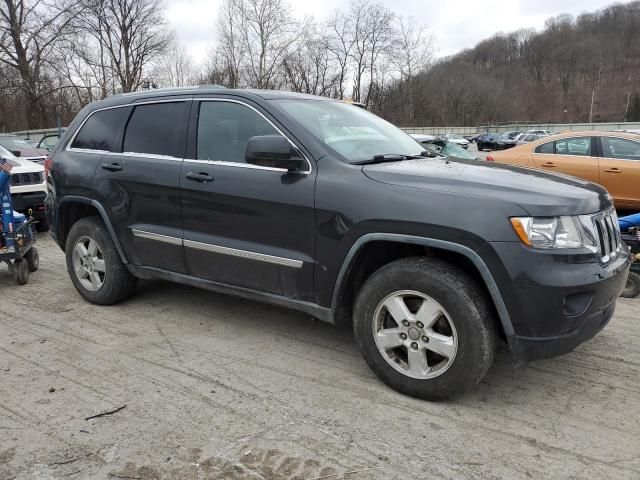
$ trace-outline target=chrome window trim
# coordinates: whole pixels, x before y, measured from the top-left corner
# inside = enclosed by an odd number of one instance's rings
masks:
[[[591,158],[598,158],[597,154],[595,157],[591,151],[589,155],[582,155],[566,154],[551,152],[553,153],[544,153],[535,151],[539,146],[545,145],[549,143],[554,143],[558,141],[580,138],[586,138],[591,139],[599,136],[595,135],[587,135],[589,136],[581,135],[575,136],[570,136],[553,140],[546,142],[541,143],[535,146],[532,153],[534,155],[548,155],[568,157]],[[555,145],[554,148],[555,151]]]
[[[313,170],[312,163],[301,149],[279,128],[260,111],[248,103],[235,99],[204,97],[194,97],[192,101],[209,102],[223,102],[239,104],[249,108],[259,115],[292,145],[295,149],[299,151],[308,165],[308,170],[291,172],[290,173],[309,175]],[[288,170],[279,168],[267,167],[237,162],[232,162],[221,160],[211,160],[189,159],[185,159],[185,161],[194,162],[209,162],[220,165],[243,168],[248,168],[263,169],[281,172],[288,172]]]
[[[105,155],[109,156],[122,157],[150,158],[151,159],[165,160],[182,162],[184,160],[178,157],[166,155],[135,152],[105,152]]]
[[[107,153],[114,154],[118,154],[121,152],[112,152],[104,150],[98,150],[82,148],[73,148],[71,147],[77,136],[80,131],[91,116],[98,112],[120,108],[133,107],[140,105],[185,102],[192,101],[192,98],[180,98],[182,99],[160,100],[153,100],[142,102],[136,102],[100,108],[90,112],[74,132],[71,138],[67,143],[64,150],[69,152],[92,153],[102,154]]]
[[[282,257],[227,247],[169,236],[132,228],[131,231],[135,237],[142,238],[204,251],[264,262],[284,266],[295,268],[302,268],[304,261]]]
[[[182,239],[175,237],[159,234],[142,230],[136,229],[131,229],[132,234],[136,237],[159,241],[165,243],[182,246],[183,242]]]
[[[587,158],[592,158],[597,160],[599,157],[591,155],[577,155],[569,154],[549,153],[535,153],[535,152],[532,154],[537,155],[551,155],[561,157],[559,156],[566,157]]]
[[[250,164],[235,162],[212,160],[203,160],[185,159],[184,162],[190,163],[203,164],[216,165],[233,167],[240,168],[245,168],[263,170],[275,171],[285,173],[289,170],[282,168],[270,167]],[[295,173],[304,173],[302,172],[292,172]]]
[[[303,265],[303,261],[276,256],[264,254],[243,250],[227,247],[184,239],[183,243],[185,247],[216,253],[269,263],[295,268],[301,268]]]

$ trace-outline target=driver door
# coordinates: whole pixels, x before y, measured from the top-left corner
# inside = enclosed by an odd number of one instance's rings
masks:
[[[312,302],[315,247],[314,187],[316,171],[308,159],[303,170],[292,172],[283,169],[249,164],[245,162],[246,144],[251,137],[259,135],[283,135],[282,131],[255,106],[236,100],[213,98],[201,100],[194,105],[190,125],[188,157],[182,165],[180,180],[185,256],[190,275],[225,284]]]

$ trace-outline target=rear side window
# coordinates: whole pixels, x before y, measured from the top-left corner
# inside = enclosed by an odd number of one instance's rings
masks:
[[[115,152],[119,152],[119,140],[125,124],[131,110],[129,107],[124,107],[98,111],[92,114],[83,125],[72,143],[71,148],[77,148],[95,150],[101,150]]]
[[[555,153],[561,155],[590,156],[591,156],[591,137],[574,137],[560,140],[556,140],[555,145]]]
[[[276,135],[280,133],[260,115],[250,108],[244,105],[230,102],[217,101],[201,102],[199,113],[197,136],[197,159],[204,160],[213,160],[244,163],[246,144],[251,137],[261,135]]]
[[[127,126],[124,138],[123,152],[163,155],[182,158],[183,153],[182,129],[178,127],[183,123],[186,102],[172,102],[170,103],[161,103],[136,106]]]
[[[635,160],[640,160],[640,143],[631,140],[611,137],[601,137],[603,152],[604,157],[611,158]]]
[[[535,148],[535,153],[549,154],[553,154],[554,152],[554,142],[549,142],[540,145]]]

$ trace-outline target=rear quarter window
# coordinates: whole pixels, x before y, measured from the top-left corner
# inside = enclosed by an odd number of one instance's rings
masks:
[[[90,115],[81,128],[71,144],[71,148],[108,151],[113,152],[119,152],[121,135],[131,110],[130,106],[98,111]]]
[[[548,142],[537,146],[535,149],[535,153],[548,154],[553,154],[554,152],[554,142]]]

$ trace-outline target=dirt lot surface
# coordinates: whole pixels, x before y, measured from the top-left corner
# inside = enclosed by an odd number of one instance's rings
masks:
[[[614,320],[599,336],[565,357],[516,367],[503,352],[483,382],[466,395],[445,403],[430,403],[405,397],[384,386],[368,369],[357,350],[350,332],[308,319],[302,314],[168,283],[141,283],[134,298],[117,306],[101,308],[83,302],[67,277],[62,253],[45,234],[40,236],[41,268],[26,286],[19,287],[2,266],[0,273],[0,480],[21,479],[401,479],[462,478],[541,479],[593,478],[640,479],[640,300],[620,300]],[[116,413],[87,420],[90,416],[125,406]]]

